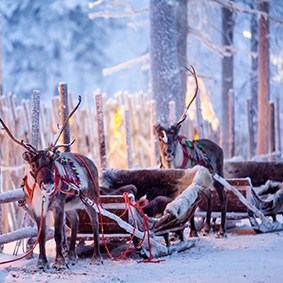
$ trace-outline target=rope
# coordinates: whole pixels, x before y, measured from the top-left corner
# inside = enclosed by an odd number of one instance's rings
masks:
[[[10,260],[8,261],[0,262],[0,265],[3,264],[11,263],[17,261],[26,257],[30,254],[32,253],[39,241],[39,238],[41,234],[43,221],[43,216],[44,208],[43,204],[45,201],[43,198],[42,203],[41,214],[40,225],[37,238],[36,242],[33,247],[28,253],[23,256],[20,257],[16,259]]]
[[[95,182],[95,181],[91,172],[89,168],[85,162],[79,155],[72,153],[72,154],[81,160],[87,169],[89,174],[90,174],[91,178],[96,190],[99,200],[100,205],[103,209],[102,203],[100,198],[100,194]]]

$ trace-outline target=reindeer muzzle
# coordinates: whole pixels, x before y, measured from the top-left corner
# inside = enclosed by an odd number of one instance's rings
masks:
[[[44,167],[35,173],[36,181],[43,194],[48,195],[49,195],[54,191],[55,187],[55,180],[54,173],[51,169],[47,167]]]

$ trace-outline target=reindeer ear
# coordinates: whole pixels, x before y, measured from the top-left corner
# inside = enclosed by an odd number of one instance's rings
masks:
[[[176,135],[178,135],[180,131],[181,125],[180,123],[176,128],[175,131]]]
[[[23,159],[28,162],[31,162],[32,160],[36,155],[35,153],[27,151],[25,151],[22,155]]]
[[[162,130],[164,130],[162,126],[159,124],[155,126],[154,125],[154,129],[157,136],[158,135],[160,134]]]

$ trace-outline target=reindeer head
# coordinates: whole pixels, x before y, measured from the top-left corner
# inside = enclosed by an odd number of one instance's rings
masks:
[[[179,121],[174,125],[166,129],[159,124],[155,127],[155,132],[159,140],[159,144],[161,160],[162,166],[167,169],[171,168],[172,166],[171,165],[174,160],[176,156],[176,149],[178,142],[178,135],[181,127],[181,123],[185,120],[187,115],[187,111],[194,100],[197,94],[198,90],[198,83],[195,71],[193,67],[191,66],[193,71],[187,68],[188,71],[194,76],[196,84],[196,88],[195,93],[193,97],[188,105]]]
[[[180,130],[181,125],[178,125],[176,128],[175,125],[170,127],[166,129],[159,124],[155,127],[155,132],[159,140],[159,145],[162,165],[167,169],[171,168],[170,162],[174,160],[175,156],[175,149],[177,145],[178,141],[178,134]]]
[[[68,144],[56,145],[68,122],[70,118],[78,108],[81,102],[81,96],[79,96],[79,102],[69,115],[63,125],[59,130],[54,140],[48,148],[43,150],[39,150],[35,149],[32,145],[19,140],[14,137],[1,118],[0,117],[0,121],[3,126],[5,130],[13,141],[24,147],[27,151],[24,152],[22,156],[24,160],[28,163],[29,167],[29,171],[30,175],[34,178],[36,184],[37,183],[43,194],[49,195],[54,190],[55,182],[55,161],[60,155],[59,147],[67,147],[73,144],[75,140]]]

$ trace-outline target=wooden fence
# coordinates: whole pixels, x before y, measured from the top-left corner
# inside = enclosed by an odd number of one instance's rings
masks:
[[[159,161],[157,140],[153,131],[153,126],[155,122],[155,103],[149,97],[147,93],[140,92],[134,95],[120,92],[108,99],[106,94],[92,96],[85,93],[82,97],[82,103],[70,122],[70,134],[71,140],[77,140],[72,146],[71,151],[83,154],[95,161],[98,167],[119,168],[125,169],[131,167],[146,168],[158,166]],[[20,187],[23,178],[25,174],[25,164],[22,158],[24,148],[12,141],[4,131],[0,131],[0,186],[1,192],[6,192]],[[32,143],[32,125],[31,100],[18,101],[17,96],[10,93],[6,96],[0,96],[0,116],[17,139]],[[51,99],[50,105],[40,104],[39,118],[38,149],[45,149],[53,140],[54,136],[57,132],[58,125],[61,125],[60,109],[60,96],[56,96]],[[22,222],[23,212],[14,202],[2,205],[3,213],[3,233],[5,233],[19,229]],[[196,126],[188,118],[182,125],[182,134],[192,139],[196,136]],[[101,129],[98,134],[99,118],[103,120],[105,147],[105,154],[106,166],[101,165]],[[213,133],[209,124],[205,122],[203,128],[205,133],[203,137],[210,138]],[[73,99],[69,93],[68,98],[68,107],[70,111],[77,102],[77,97]],[[102,117],[98,109],[97,100],[102,99]],[[174,113],[170,113],[170,120],[174,120]]]

